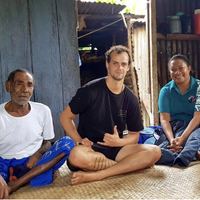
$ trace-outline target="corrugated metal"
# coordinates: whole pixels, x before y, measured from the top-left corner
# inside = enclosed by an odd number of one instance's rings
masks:
[[[168,61],[173,55],[178,54],[182,54],[186,56],[189,60],[193,69],[195,77],[199,79],[200,77],[200,68],[199,70],[200,63],[200,59],[199,55],[200,49],[200,40],[167,40],[159,39],[157,42],[157,49],[158,69],[158,79],[159,89],[165,85],[165,84],[171,80],[168,70]]]
[[[195,72],[195,76],[200,79],[200,70],[198,66],[200,66],[200,60],[199,56],[200,48],[200,41],[198,37],[193,37],[189,35],[188,37],[182,38],[183,35],[179,34],[176,38],[175,35],[171,35],[171,38],[167,37],[164,39],[158,37],[157,44],[157,48],[158,70],[158,79],[159,89],[165,85],[166,83],[170,81],[170,78],[167,64],[169,59],[174,55],[179,53],[185,55],[190,60],[192,68]],[[193,21],[194,10],[200,8],[200,0],[156,0],[157,25],[158,29],[157,31],[165,35],[169,34],[169,22],[167,16],[172,16],[179,12],[182,12],[191,17],[192,23],[192,34],[194,34]]]
[[[105,15],[111,15],[120,14],[118,13],[126,7],[118,4],[103,3],[87,2],[82,2],[78,1],[77,3],[78,9],[78,13],[81,14],[88,14]]]
[[[132,58],[133,56],[134,62],[134,66],[136,70],[138,78],[138,82],[140,98],[143,121],[144,126],[149,126],[150,124],[150,120],[149,116],[150,110],[150,95],[151,97],[149,86],[150,88],[150,78],[149,74],[150,74],[149,68],[148,51],[148,47],[147,49],[148,43],[147,38],[146,29],[145,25],[142,26],[134,29],[134,31],[132,35],[133,53]]]

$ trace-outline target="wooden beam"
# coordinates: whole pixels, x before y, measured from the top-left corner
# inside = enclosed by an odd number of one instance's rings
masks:
[[[157,38],[156,19],[156,0],[152,0],[150,1],[149,2],[149,45],[150,49],[149,53],[150,59],[150,66],[151,90],[151,102],[152,112],[152,116],[150,119],[150,124],[153,125],[157,125],[159,124],[158,105],[158,93],[159,95],[158,86],[158,77],[157,73],[158,69],[157,62]]]
[[[199,35],[189,34],[167,34],[166,38],[163,34],[159,33],[157,33],[157,39],[160,40],[200,40],[200,36]]]
[[[115,31],[115,33],[117,29],[118,31],[122,28],[124,27],[124,23],[123,25],[119,26],[114,25],[106,29],[102,29],[97,32],[108,32]],[[85,28],[80,31],[78,32],[84,33],[82,32],[86,33],[84,32],[90,32],[98,30],[96,29],[89,29]],[[103,37],[105,37],[104,35]]]
[[[118,19],[122,18],[121,14],[113,15],[105,15],[89,14],[79,14],[77,15],[82,16],[86,19]],[[124,17],[127,19],[140,19],[140,18],[142,19],[146,16],[142,15],[126,14],[124,14]]]

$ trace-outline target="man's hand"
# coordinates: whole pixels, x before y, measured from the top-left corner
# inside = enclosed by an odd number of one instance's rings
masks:
[[[105,142],[96,142],[99,144],[105,146],[114,147],[118,147],[119,145],[119,143],[121,139],[120,140],[119,135],[117,129],[117,127],[115,124],[113,131],[114,129],[114,133],[113,134],[107,133],[105,133],[103,140]]]
[[[78,142],[77,145],[81,145],[89,147],[92,147],[93,144],[94,143],[87,138],[85,138],[80,141],[82,142]]]
[[[171,146],[170,144],[167,148],[171,150],[172,152],[176,153],[180,153],[182,151],[183,147],[182,146],[182,142],[181,137],[178,137],[176,138],[171,141]]]
[[[39,152],[34,153],[32,156],[31,156],[26,164],[26,167],[30,169],[32,169],[38,161],[39,161],[42,156],[43,155]]]
[[[1,175],[0,176],[0,199],[7,199],[9,195],[9,192],[7,191],[9,191],[7,183],[5,181]]]
[[[26,165],[27,168],[32,169],[35,165],[40,159],[43,155],[51,146],[51,145],[50,141],[44,140],[43,141],[43,142],[41,146],[38,150],[38,151],[35,152],[29,159]]]

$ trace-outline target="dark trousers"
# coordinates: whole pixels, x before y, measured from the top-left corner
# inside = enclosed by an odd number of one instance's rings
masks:
[[[195,156],[200,146],[200,128],[198,127],[192,132],[186,141],[183,145],[183,148],[181,152],[179,153],[173,153],[171,150],[167,149],[167,146],[171,145],[170,144],[164,133],[161,136],[157,143],[157,144],[161,149],[162,155],[160,159],[156,164],[160,164],[165,165],[172,166],[176,164],[178,164],[180,166],[185,166],[185,167],[189,165],[191,161],[196,160],[196,156]],[[187,122],[181,121],[172,121],[171,124],[172,128],[175,138],[181,136],[188,124]]]

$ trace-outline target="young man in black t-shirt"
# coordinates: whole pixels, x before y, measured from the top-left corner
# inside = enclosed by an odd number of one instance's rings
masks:
[[[126,47],[119,45],[112,47],[106,53],[106,66],[108,74],[107,77],[92,81],[81,88],[77,92],[61,115],[61,122],[67,134],[75,141],[76,145],[72,151],[68,160],[68,167],[73,171],[79,171],[74,173],[71,180],[71,185],[98,180],[101,180],[107,177],[130,172],[153,166],[159,159],[161,155],[160,149],[158,146],[137,144],[139,137],[139,133],[143,128],[138,101],[135,95],[123,84],[125,76],[130,67],[131,63],[130,53]],[[78,113],[79,115],[79,123],[77,130],[74,124],[73,120]],[[123,138],[123,132],[127,126],[128,132],[128,136]]]

